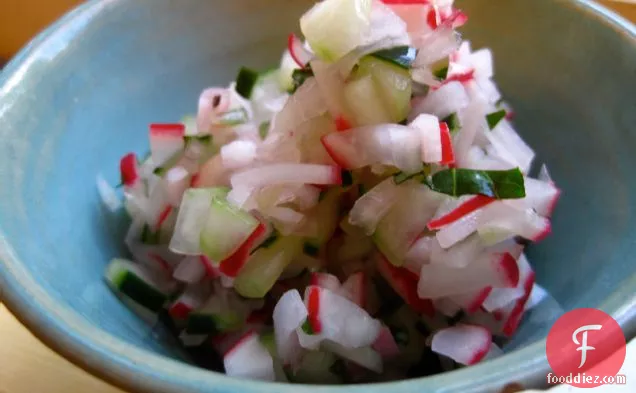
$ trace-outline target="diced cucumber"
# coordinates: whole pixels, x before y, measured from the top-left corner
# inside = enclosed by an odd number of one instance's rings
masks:
[[[382,60],[372,56],[366,56],[359,62],[358,67],[354,74],[354,78],[361,78],[365,76],[370,76],[375,84],[379,99],[381,99],[391,121],[397,123],[407,118],[410,109],[410,105],[412,90],[412,79],[408,70],[391,62]],[[367,96],[367,100],[371,98]]]
[[[294,60],[288,50],[285,50],[281,59],[280,67],[278,71],[278,80],[279,86],[282,91],[292,91],[294,87],[294,82],[293,75],[294,71],[300,69],[300,68]]]
[[[176,253],[188,255],[201,255],[200,236],[208,217],[212,201],[215,197],[224,198],[228,195],[229,189],[221,187],[222,188],[191,188],[185,191],[181,203],[173,235],[169,244],[169,249]]]
[[[162,309],[165,303],[169,301],[176,288],[174,284],[168,280],[164,280],[148,271],[143,270],[143,268],[133,262],[123,259],[113,259],[108,266],[106,272],[105,277],[109,285],[113,290],[149,310],[153,312],[157,312]]]
[[[202,334],[215,334],[220,332],[235,331],[241,328],[244,324],[245,320],[242,316],[231,310],[228,310],[224,312],[215,314],[195,311],[189,315],[186,327],[186,332],[189,334],[193,334],[197,335]]]
[[[322,248],[329,240],[338,226],[339,222],[340,199],[341,191],[334,188],[325,192],[319,203],[307,214],[307,218],[316,224],[316,235],[306,239],[304,249],[309,250],[316,250]]]
[[[231,205],[224,196],[217,195],[212,198],[210,209],[200,235],[200,246],[203,253],[213,261],[219,262],[233,254],[249,237],[258,226],[260,222],[250,214]]]
[[[307,79],[314,76],[312,69],[308,67],[303,69],[294,69],[292,74],[293,86],[290,93],[294,93],[298,88],[304,84]]]
[[[241,296],[249,298],[263,298],[276,282],[284,270],[301,251],[302,247],[302,239],[295,237],[280,237],[272,244],[266,248],[260,248],[250,256],[247,262],[234,282],[234,288]]]
[[[326,61],[335,61],[358,46],[362,44],[370,26],[370,18],[372,6],[372,0],[325,0],[318,3],[301,17],[300,23],[302,32],[317,56]]]
[[[259,78],[259,73],[253,70],[246,67],[241,67],[237,76],[236,81],[236,92],[245,98],[250,99],[252,95],[253,90]]]
[[[336,356],[330,352],[320,351],[308,351],[303,356],[301,361],[295,369],[295,372],[293,376],[293,381],[299,383],[337,384],[342,382],[341,376],[333,371],[333,367],[338,360]]]
[[[414,62],[417,55],[417,49],[407,46],[402,46],[383,50],[373,53],[372,56],[392,63],[397,66],[401,67],[405,69],[410,69],[413,62]]]
[[[401,186],[399,199],[379,223],[373,237],[375,243],[378,248],[394,266],[402,266],[407,251],[420,234],[426,229],[426,225],[436,211],[443,196],[428,190],[420,185],[407,183]]]
[[[385,101],[381,98],[379,90],[371,75],[366,75],[350,81],[346,84],[344,90],[344,96],[355,122],[357,126],[373,125],[391,122],[391,117],[388,110],[385,105]]]

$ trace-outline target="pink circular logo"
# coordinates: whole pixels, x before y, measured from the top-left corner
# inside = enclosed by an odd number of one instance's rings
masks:
[[[623,331],[615,320],[607,314],[599,310],[590,308],[583,308],[574,310],[566,313],[558,319],[551,329],[547,337],[546,350],[548,361],[555,375],[548,375],[548,383],[564,383],[581,388],[590,388],[616,382],[616,377],[625,361],[626,353],[626,342]]]

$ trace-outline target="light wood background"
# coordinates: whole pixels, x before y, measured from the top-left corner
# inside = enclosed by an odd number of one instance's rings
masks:
[[[68,393],[72,392],[101,393],[125,393],[89,375],[68,362],[44,346],[34,337],[0,304],[0,393]],[[35,34],[74,5],[79,4],[79,0],[0,0],[0,58],[8,59]],[[625,16],[636,22],[636,1],[626,0],[610,4],[605,2]]]

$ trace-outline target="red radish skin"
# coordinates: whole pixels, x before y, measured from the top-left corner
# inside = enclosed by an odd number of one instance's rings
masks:
[[[393,288],[412,309],[418,313],[427,315],[433,317],[436,313],[431,299],[422,299],[418,296],[417,291],[418,279],[416,275],[404,268],[400,268],[393,265],[382,255],[378,260],[378,269],[380,272]]]
[[[251,338],[251,337],[257,333],[253,330],[248,330],[244,335],[240,337],[224,355],[224,357],[229,355],[235,350],[239,347],[247,340]]]
[[[466,313],[473,313],[479,310],[488,296],[489,296],[492,291],[493,287],[486,287],[478,292],[465,308]]]
[[[441,23],[441,19],[439,13],[435,8],[430,8],[429,12],[427,14],[427,23],[429,27],[433,30],[437,29]]]
[[[150,124],[150,137],[160,137],[179,138],[183,138],[185,134],[185,125],[180,123],[173,124]]]
[[[500,267],[503,271],[507,279],[508,287],[513,288],[519,284],[520,274],[519,268],[517,262],[511,254],[507,253],[502,256],[500,263]]]
[[[429,230],[437,230],[446,225],[450,224],[475,211],[486,206],[496,200],[493,198],[481,195],[477,195],[463,203],[453,210],[440,218],[430,221],[427,226]]]
[[[135,153],[129,153],[121,158],[120,164],[121,180],[123,185],[127,187],[133,187],[139,179],[137,164],[137,159]]]
[[[204,267],[206,272],[206,277],[209,278],[215,278],[220,277],[221,274],[218,268],[213,265],[213,264],[208,257],[204,255],[200,255],[199,260]]]
[[[336,129],[340,132],[348,130],[352,128],[351,123],[347,120],[341,115],[342,116],[338,116],[335,120]]]
[[[560,198],[561,194],[561,190],[559,189],[557,189],[557,191],[555,195],[549,205],[547,215],[548,218],[551,217],[556,207],[557,203]]]
[[[548,236],[551,234],[552,230],[550,221],[546,221],[546,226],[544,229],[531,239],[529,239],[536,243],[537,243],[543,240]]]
[[[185,303],[181,302],[177,302],[171,306],[168,312],[174,319],[181,320],[185,320],[192,311],[192,307]]]
[[[298,52],[302,49],[302,41],[292,32],[288,37],[288,49],[290,54],[292,58],[300,68],[306,68],[307,63],[302,61]]]
[[[442,149],[442,158],[441,165],[450,165],[454,164],[455,160],[453,148],[452,140],[449,129],[447,124],[441,121],[440,125],[440,129]]]
[[[173,207],[169,205],[168,204],[161,212],[158,218],[155,230],[159,230],[163,224],[173,211]]]
[[[503,327],[503,332],[506,336],[511,337],[516,331],[523,316],[524,309],[527,302],[530,296],[533,286],[535,282],[535,273],[531,272],[526,279],[524,283],[524,296],[516,301],[515,305],[512,310],[510,314],[506,320]]]
[[[266,232],[266,228],[264,224],[260,223],[244,243],[239,247],[235,253],[221,262],[219,269],[222,274],[233,278],[237,276],[247,261],[254,242],[262,236]]]
[[[199,184],[199,182],[200,174],[197,172],[191,176],[190,183],[190,187],[193,188],[197,188]]]
[[[487,354],[490,348],[491,343],[488,343],[488,346],[483,348],[476,352],[470,360],[469,359],[468,365],[473,365],[479,363]]]
[[[348,169],[350,166],[345,158],[339,155],[333,147],[329,144],[327,137],[329,135],[324,135],[326,136],[321,137],[321,142],[327,153],[338,166]]]
[[[384,358],[390,358],[398,356],[400,354],[400,350],[389,328],[385,326],[383,326],[378,337],[374,343],[373,342],[372,348],[380,354]]]
[[[454,81],[461,82],[459,83],[465,84],[474,80],[474,76],[475,70],[471,70],[466,72],[458,74],[453,74],[449,76],[448,77],[442,84],[447,84]]]
[[[314,334],[320,334],[322,330],[321,322],[319,317],[320,311],[320,295],[321,289],[317,286],[311,286],[308,293],[307,307],[308,315],[308,320]]]
[[[516,112],[512,111],[506,111],[505,119],[510,121],[515,119],[516,116]]]
[[[453,28],[457,28],[462,26],[467,23],[468,17],[465,13],[460,10],[454,9],[450,15],[446,16],[442,16],[442,23],[446,24],[450,24]]]

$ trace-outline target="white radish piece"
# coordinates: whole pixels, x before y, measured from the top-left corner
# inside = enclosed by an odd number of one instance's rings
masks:
[[[339,279],[335,276],[331,274],[327,273],[313,272],[311,275],[310,285],[317,286],[337,293],[341,290],[341,285]]]
[[[420,298],[436,298],[464,293],[468,291],[477,290],[487,287],[516,287],[519,280],[519,270],[517,263],[510,254],[493,254],[485,253],[472,263],[463,268],[453,268],[438,264],[423,265],[418,284],[418,294]]]
[[[321,345],[324,349],[333,353],[340,357],[350,361],[377,373],[382,373],[383,369],[383,364],[381,355],[369,346],[365,346],[356,348],[351,348],[347,346],[344,346],[335,342],[326,341]]]
[[[184,135],[185,137],[185,126],[180,123],[175,124],[151,124],[149,132],[150,148],[153,160],[157,165],[161,165],[183,149],[185,146]]]
[[[447,249],[443,249],[436,240],[432,243],[430,255],[430,263],[435,264],[441,264],[449,267],[458,268],[466,267],[480,256],[484,248],[483,244],[478,236],[473,235],[462,241]]]
[[[484,301],[489,295],[493,288],[489,286],[484,288],[454,295],[449,296],[449,299],[462,308],[465,312],[470,313],[476,312],[482,305]]]
[[[448,248],[465,239],[477,230],[480,218],[483,212],[482,210],[476,210],[464,216],[450,224],[445,226],[436,233],[436,237],[441,247]]]
[[[435,237],[433,236],[422,236],[416,241],[406,254],[404,267],[419,276],[422,265],[430,263],[431,254],[435,245],[439,246]]]
[[[545,238],[551,231],[551,224],[549,219],[539,216],[533,209],[519,209],[505,202],[498,201],[483,209],[482,213],[477,220],[477,229],[483,240],[487,240],[490,234],[499,232],[501,235],[486,243],[494,244],[507,238],[514,235],[522,237],[535,242],[538,242]]]
[[[176,268],[173,273],[173,278],[179,281],[184,283],[191,284],[196,283],[200,281],[204,278],[206,274],[206,270],[205,266],[201,262],[199,256],[188,256],[181,261]]]
[[[423,113],[432,114],[441,119],[445,118],[453,113],[461,111],[470,104],[470,99],[463,85],[459,82],[454,81],[446,84],[436,90],[431,92],[420,102],[412,109],[410,119],[413,119]]]
[[[117,194],[115,189],[106,182],[102,175],[97,175],[97,186],[100,197],[104,205],[109,211],[114,212],[121,208],[122,204],[121,200]]]
[[[256,145],[254,142],[247,140],[236,140],[221,147],[220,155],[221,155],[224,167],[231,170],[249,166],[256,158]]]
[[[340,185],[342,181],[341,176],[340,168],[328,165],[306,164],[271,164],[243,171],[232,176],[231,183],[233,187],[256,188],[280,184],[291,184],[295,183],[321,185]]]
[[[178,207],[182,200],[184,192],[190,187],[190,174],[186,169],[180,166],[177,166],[169,169],[166,173],[164,181],[165,181],[166,197],[171,206]]]
[[[439,121],[437,117],[426,114],[421,114],[414,119],[408,126],[418,130],[421,138],[421,158],[424,163],[440,163],[442,160],[442,141]]]
[[[303,68],[313,59],[313,54],[306,49],[303,44],[302,40],[292,33],[288,37],[288,51],[292,58],[299,68]]]
[[[283,295],[277,303],[273,312],[273,323],[278,356],[284,364],[290,364],[296,362],[301,354],[301,348],[296,331],[307,317],[307,310],[297,290],[290,290]]]
[[[357,305],[362,308],[366,308],[366,294],[367,290],[366,285],[366,276],[364,272],[360,271],[349,276],[343,283],[341,287],[339,292],[348,299]]]
[[[438,331],[433,337],[431,348],[434,352],[452,359],[458,363],[465,365],[472,365],[478,363],[486,356],[490,349],[492,341],[491,333],[483,327],[467,325],[458,325]]]
[[[339,132],[328,134],[321,139],[323,145],[330,156],[337,164],[347,169],[355,169],[375,164],[393,165],[408,173],[418,172],[421,168],[420,136],[418,131],[410,127],[393,124],[381,124],[383,125],[361,127]]]
[[[275,375],[272,357],[267,350],[261,343],[258,336],[255,332],[251,331],[238,341],[225,355],[223,361],[226,374],[233,377],[258,380],[275,381]]]
[[[384,358],[392,358],[400,355],[400,350],[391,331],[387,326],[383,326],[377,339],[373,344],[372,348],[380,354]]]
[[[200,235],[206,223],[210,209],[212,195],[205,189],[190,189],[185,192],[180,208],[174,233],[169,246],[170,250],[176,253],[187,255],[201,255],[200,240]]]
[[[546,217],[550,217],[562,192],[552,183],[529,178],[525,178],[524,182],[526,193],[526,197],[520,200],[509,201],[510,204],[521,205],[535,210],[537,214]]]
[[[471,103],[461,112],[461,122],[462,126],[455,139],[455,153],[458,167],[465,167],[469,162],[469,151],[477,136],[482,134],[488,127],[486,120],[487,104],[483,98],[478,94],[472,93],[472,89],[471,92]]]

